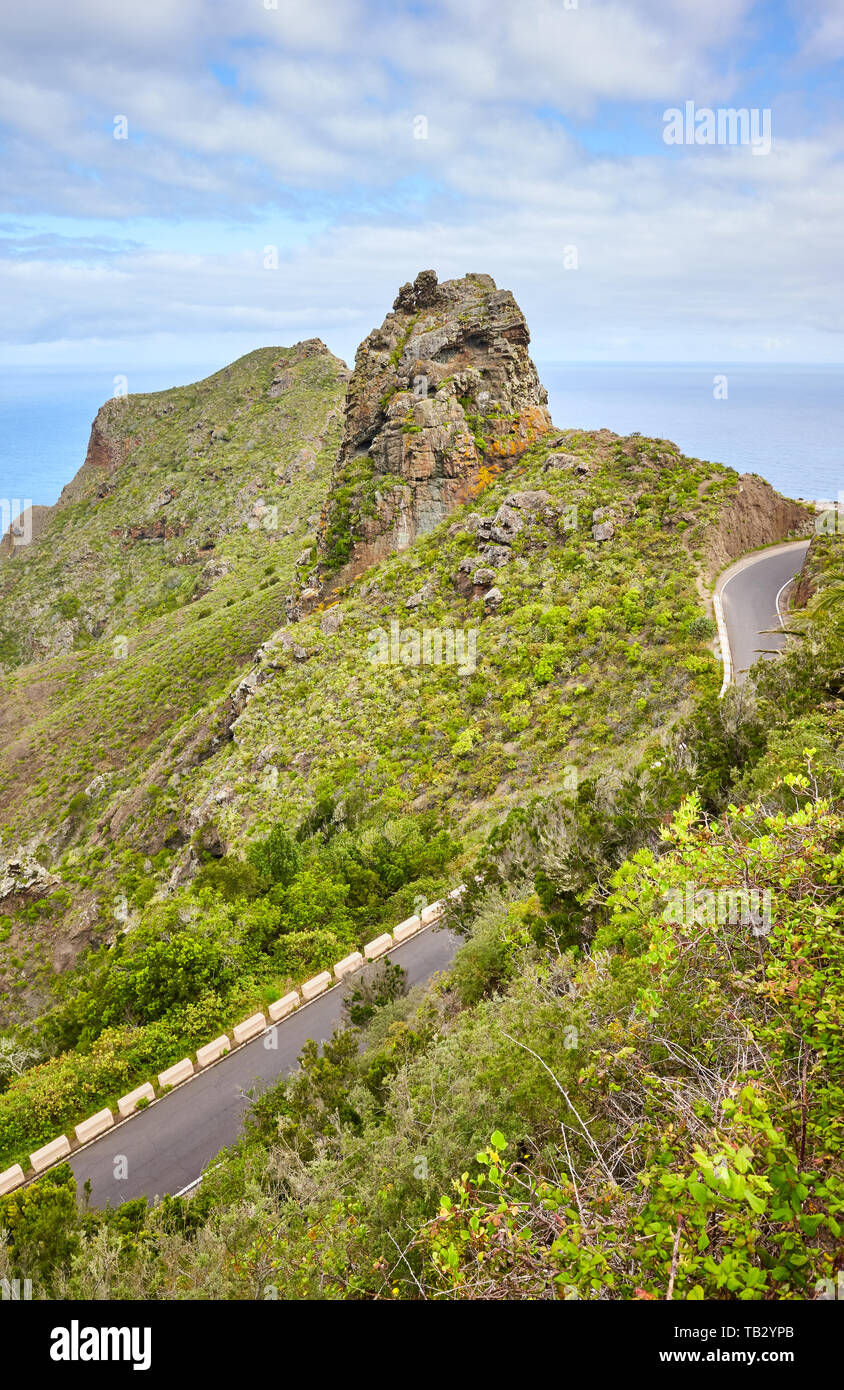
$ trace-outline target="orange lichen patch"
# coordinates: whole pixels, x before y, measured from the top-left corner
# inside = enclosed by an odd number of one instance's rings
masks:
[[[503,468],[494,464],[483,464],[479,470],[475,483],[469,487],[468,492],[469,497],[473,497],[482,492],[501,475]]]
[[[538,408],[530,408],[513,421],[494,422],[499,429],[503,426],[507,432],[490,440],[486,451],[488,455],[495,455],[511,458],[518,456],[532,446],[540,437],[548,432],[550,427],[542,410]]]

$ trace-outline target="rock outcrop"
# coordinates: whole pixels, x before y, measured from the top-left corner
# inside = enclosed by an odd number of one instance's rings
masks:
[[[722,509],[720,515],[707,527],[704,546],[711,574],[715,574],[739,557],[762,546],[811,534],[811,515],[807,507],[780,495],[762,478],[754,474],[743,474],[739,477],[737,490]]]
[[[423,271],[400,291],[382,326],[369,334],[359,349],[346,400],[344,433],[331,488],[320,522],[320,556],[324,572],[349,579],[392,550],[402,550],[441,522],[453,508],[469,500],[551,426],[546,395],[528,351],[529,333],[523,314],[509,291],[498,290],[491,276],[475,274],[440,284],[434,271]]]
[[[33,505],[24,508],[12,522],[0,539],[0,560],[15,556],[21,552],[23,548],[38,537],[52,513],[52,508],[44,505]]]

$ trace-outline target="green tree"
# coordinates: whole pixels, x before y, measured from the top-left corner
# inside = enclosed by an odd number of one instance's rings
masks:
[[[275,884],[284,888],[289,887],[299,870],[301,861],[301,853],[295,842],[288,834],[282,825],[277,824],[265,839],[253,842],[248,848],[248,859],[259,875],[264,891]]]

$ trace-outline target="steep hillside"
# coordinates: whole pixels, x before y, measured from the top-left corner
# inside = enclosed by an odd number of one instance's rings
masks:
[[[806,525],[807,514],[761,482],[683,455],[669,441],[551,428],[516,301],[482,275],[440,285],[424,271],[360,351],[347,391],[343,437],[337,404],[349,373],[316,342],[256,353],[197,387],[104,408],[85,464],[25,561],[5,562],[45,634],[58,619],[44,607],[54,545],[80,586],[72,649],[8,673],[4,697],[2,1019],[23,1070],[0,1103],[0,1149],[15,1153],[42,1130],[79,1118],[77,1072],[85,1069],[85,1114],[143,1068],[176,1060],[194,1034],[213,1031],[351,949],[476,867],[498,875],[500,860],[532,873],[551,842],[555,869],[541,868],[544,899],[560,944],[583,950],[597,928],[592,897],[633,848],[651,843],[697,772],[679,727],[696,709],[714,709],[721,675],[704,598],[722,559]],[[127,587],[97,641],[88,629],[119,564]],[[155,496],[150,535],[133,534],[142,496]],[[173,482],[171,459],[184,456],[190,483]],[[204,580],[189,592],[173,586],[173,573]]]
[[[700,607],[697,584],[707,578],[706,545],[741,502],[741,483],[728,470],[686,459],[668,442],[569,431],[527,448],[507,472],[433,531],[340,590],[333,588],[295,630],[306,660],[271,647],[260,668],[265,678],[249,694],[228,746],[199,767],[180,792],[186,803],[205,806],[233,847],[280,815],[290,824],[326,795],[339,805],[349,792],[396,807],[429,808],[459,821],[464,833],[485,831],[533,788],[570,789],[598,768],[624,767],[646,742],[659,748],[661,734],[697,690],[716,690],[720,671],[711,653],[713,628]],[[274,769],[272,790],[265,789],[267,769]]]
[[[35,1278],[39,1295],[80,1298],[629,1300],[751,1302],[834,1300],[844,1266],[842,1139],[842,926],[844,922],[844,548],[839,537],[823,536],[812,545],[812,608],[791,618],[797,639],[784,660],[763,665],[753,690],[733,691],[719,706],[700,700],[676,736],[712,799],[730,807],[707,817],[698,792],[688,796],[647,843],[579,895],[579,912],[595,919],[589,950],[568,949],[560,936],[559,895],[565,891],[562,830],[533,807],[534,862],[514,857],[506,836],[492,846],[486,877],[453,920],[467,938],[450,974],[424,995],[377,996],[360,1024],[302,1052],[301,1070],[257,1099],[241,1143],[218,1158],[193,1194],[96,1213],[77,1209],[72,1173],[65,1166],[0,1202],[0,1272]],[[50,1098],[43,1077],[0,1098],[0,1125],[9,1128],[13,1100]],[[611,842],[619,830],[611,805],[580,822]],[[101,1071],[120,1060],[112,1038],[94,1051]],[[653,787],[640,810],[662,812]],[[725,892],[745,905],[721,910]]]
[[[206,749],[225,736],[225,719],[218,709],[232,680],[247,667],[257,646],[283,622],[298,592],[297,561],[314,535],[339,440],[341,404],[349,371],[315,339],[288,349],[262,349],[197,385],[109,403],[98,413],[85,463],[33,541],[0,564],[0,622],[21,661],[0,682],[0,803],[6,867],[1,890],[5,912],[20,923],[24,940],[14,932],[7,960],[26,962],[24,993],[32,990],[43,971],[66,965],[97,932],[114,928],[113,912],[96,909],[93,876],[81,872],[69,896],[53,870],[66,850],[81,843],[87,856],[110,834],[102,814],[136,791],[158,829],[157,849],[179,831],[176,823],[163,822],[147,771],[173,742],[202,740]],[[29,958],[27,941],[40,952],[47,929],[48,954]],[[19,983],[21,966],[13,964],[11,978]]]

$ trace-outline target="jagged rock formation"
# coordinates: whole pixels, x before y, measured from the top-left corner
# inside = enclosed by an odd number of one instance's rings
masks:
[[[382,326],[370,333],[359,348],[346,400],[344,434],[331,489],[320,522],[320,555],[325,572],[351,577],[394,549],[401,550],[440,523],[452,509],[468,500],[551,426],[545,391],[528,352],[529,332],[522,312],[509,291],[498,290],[490,275],[473,274],[440,284],[430,269],[402,288]]]

